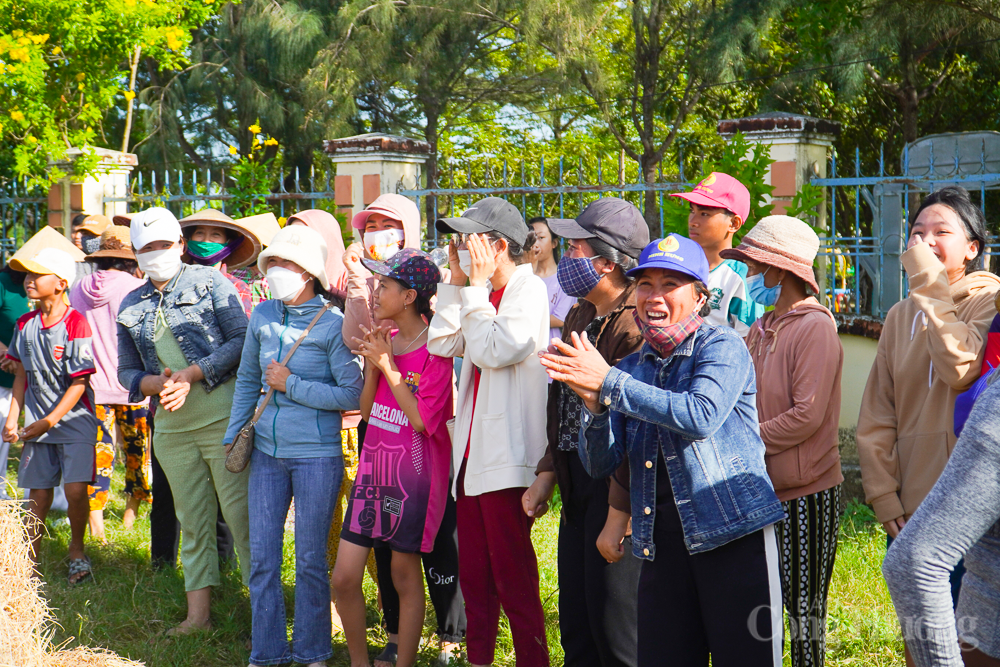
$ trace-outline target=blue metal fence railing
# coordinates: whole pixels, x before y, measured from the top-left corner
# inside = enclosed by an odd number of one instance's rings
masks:
[[[0,256],[5,264],[14,251],[29,238],[45,223],[48,211],[47,192],[43,187],[28,185],[27,179],[0,183]]]
[[[241,195],[232,190],[224,167],[202,169],[138,170],[131,180],[128,194],[124,196],[105,196],[104,203],[125,202],[145,207],[157,205],[167,207],[180,218],[204,208],[216,208],[225,213],[228,204],[232,214],[233,203],[244,203],[250,200],[265,202],[278,211],[277,216],[286,217],[298,211],[311,208],[324,208],[335,209],[335,194],[329,169],[318,173],[314,167],[307,177],[302,177],[297,168],[293,171],[280,170],[276,183],[263,192]],[[291,183],[291,191],[285,188]]]
[[[1000,204],[1000,196],[989,194],[1000,189],[1000,132],[974,132],[924,137],[903,148],[898,174],[888,173],[883,148],[880,152],[877,176],[864,176],[860,152],[856,149],[850,177],[837,174],[841,161],[835,151],[831,157],[828,178],[814,178],[810,183],[830,189],[827,199],[830,225],[821,243],[820,274],[828,276],[825,295],[834,311],[881,317],[907,294],[907,281],[899,258],[905,249],[912,206],[918,205],[920,198],[947,185],[958,185],[966,188],[986,214],[990,204]],[[1000,247],[1000,238],[991,235],[986,247],[985,264],[989,269],[993,256]]]
[[[486,158],[478,163],[441,163],[438,181],[425,188],[405,188],[401,182],[396,189],[396,193],[412,198],[423,213],[429,199],[430,209],[440,216],[454,216],[456,207],[460,210],[476,200],[491,196],[501,197],[516,205],[526,220],[536,217],[574,217],[594,198],[613,195],[629,200],[645,212],[645,192],[656,192],[662,233],[665,193],[684,190],[693,186],[684,179],[682,155],[675,179],[666,178],[660,170],[654,183],[644,182],[635,165],[626,165],[622,154],[614,165],[616,182],[606,182],[605,159],[600,157],[586,163],[582,157],[569,162],[564,156],[558,159],[556,171],[541,157],[536,164],[521,159],[514,170],[507,160]],[[443,242],[431,224],[425,240],[430,247],[439,247]],[[630,178],[628,171],[635,171],[634,179]],[[441,185],[442,180],[447,182],[447,188]]]

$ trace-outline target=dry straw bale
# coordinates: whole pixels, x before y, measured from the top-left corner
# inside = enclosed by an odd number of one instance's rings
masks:
[[[39,593],[39,582],[32,577],[32,564],[20,504],[14,501],[0,501],[0,604],[0,667],[127,667],[143,664],[123,659],[111,652],[102,649],[96,650],[80,647],[68,650],[55,650],[51,644],[54,620],[46,603]]]

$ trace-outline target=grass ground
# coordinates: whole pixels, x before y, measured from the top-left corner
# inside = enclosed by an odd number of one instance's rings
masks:
[[[57,619],[52,641],[57,644],[104,647],[153,667],[234,667],[246,665],[251,616],[247,591],[242,588],[238,572],[227,572],[215,594],[212,631],[175,639],[165,637],[162,633],[182,620],[185,614],[183,581],[181,571],[156,571],[150,567],[148,547],[148,511],[145,507],[131,532],[123,531],[120,523],[125,504],[119,493],[124,482],[119,471],[113,479],[113,497],[105,514],[109,545],[100,546],[88,541],[88,551],[94,563],[94,581],[71,589],[66,580],[66,549],[70,530],[62,514],[53,513],[48,522],[49,539],[43,540],[42,569],[46,582],[43,591]],[[901,667],[904,663],[898,626],[880,568],[885,550],[885,535],[865,506],[853,505],[844,516],[830,598],[828,666]],[[556,560],[557,513],[551,512],[536,523],[533,533],[540,567],[541,593],[546,617],[552,665],[562,665],[563,656],[559,641]],[[369,642],[372,657],[381,649],[386,637],[380,628],[374,584],[366,576],[365,585],[368,607]],[[294,544],[286,534],[283,580],[288,610],[292,609],[294,582]],[[496,664],[513,667],[514,658],[509,629],[503,619]],[[349,666],[343,635],[333,638],[335,655],[330,666]],[[419,665],[433,665],[437,652],[429,641],[420,655]],[[6,477],[14,483],[19,451],[15,446]],[[434,625],[430,603],[424,637],[429,639]]]

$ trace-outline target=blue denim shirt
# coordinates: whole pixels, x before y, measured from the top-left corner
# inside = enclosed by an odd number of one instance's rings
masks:
[[[754,368],[744,342],[731,328],[703,325],[664,359],[647,344],[623,360],[605,377],[598,401],[609,409],[596,415],[584,407],[579,446],[581,460],[589,475],[599,479],[613,474],[627,454],[629,462],[633,552],[638,558],[654,559],[653,525],[656,517],[656,462],[661,447],[689,554],[708,551],[781,520],[785,515],[766,471],[764,459],[765,447],[759,435]]]
[[[198,364],[204,375],[203,384],[208,392],[235,375],[246,335],[248,320],[235,286],[216,268],[194,265],[184,265],[178,274],[165,285],[162,291],[157,291],[149,280],[126,296],[121,305],[117,319],[119,361],[118,379],[129,392],[129,402],[138,403],[145,399],[140,390],[141,379],[147,375],[157,375],[162,372],[155,348],[156,311],[160,306],[167,323],[189,364]]]

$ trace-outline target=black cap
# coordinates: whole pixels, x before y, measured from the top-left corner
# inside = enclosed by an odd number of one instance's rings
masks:
[[[602,197],[589,204],[575,219],[564,219],[548,218],[547,223],[554,234],[569,239],[582,239],[597,238],[633,258],[638,258],[642,251],[650,243],[648,227],[639,209],[629,202],[616,197]]]
[[[503,199],[495,197],[489,197],[476,202],[459,217],[442,218],[436,221],[436,229],[442,233],[457,233],[480,234],[494,231],[523,246],[526,240],[529,230],[521,214],[516,207]]]

